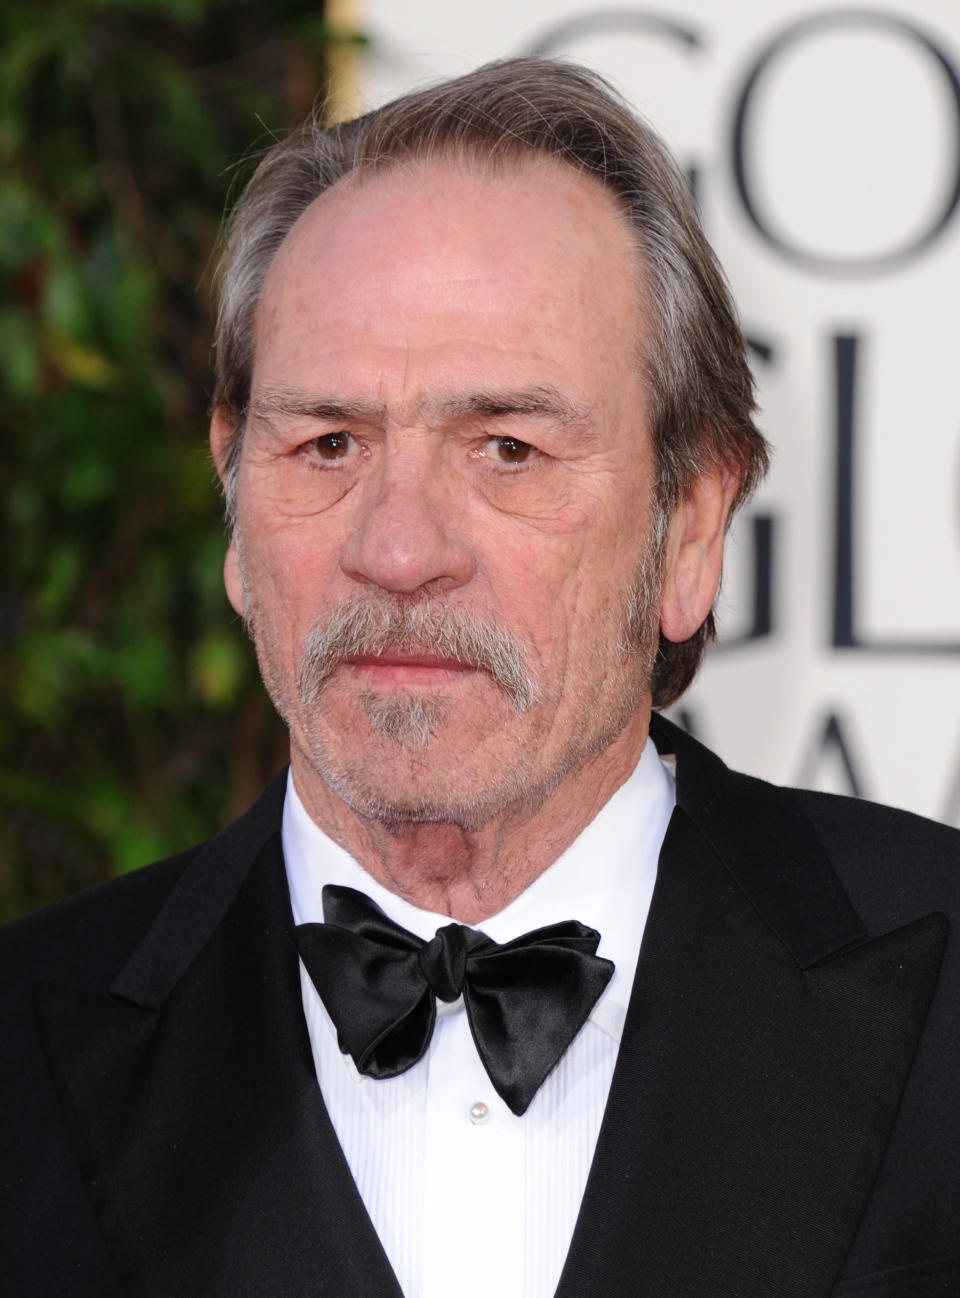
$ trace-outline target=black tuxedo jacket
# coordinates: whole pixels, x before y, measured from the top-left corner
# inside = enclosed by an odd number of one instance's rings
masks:
[[[960,959],[948,919],[960,909],[960,834],[902,813],[824,795],[781,790],[736,774],[667,723],[655,723],[657,745],[678,755],[678,805],[668,832],[608,1106],[558,1298],[918,1298],[960,1294]],[[400,1298],[399,1289],[359,1198],[316,1085],[304,1020],[279,837],[283,784],[278,778],[248,814],[210,843],[13,924],[0,938],[3,1040],[0,1061],[0,1292],[13,1298],[148,1296],[155,1298]]]

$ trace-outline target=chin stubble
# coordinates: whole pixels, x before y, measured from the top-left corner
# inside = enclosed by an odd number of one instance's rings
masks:
[[[387,696],[369,691],[360,695],[359,702],[365,713],[372,731],[398,745],[425,750],[445,719],[447,711],[446,703],[440,698],[427,696]]]

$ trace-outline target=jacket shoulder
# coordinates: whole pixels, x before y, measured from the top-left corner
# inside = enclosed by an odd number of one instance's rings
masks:
[[[656,716],[650,731],[662,756],[671,752],[676,757],[678,800],[726,860],[746,862],[755,892],[780,893],[788,877],[806,884],[813,859],[821,856],[869,930],[884,932],[936,911],[960,917],[960,830],[911,813],[856,798],[778,786],[729,769],[714,753],[664,718]]]
[[[960,830],[899,809],[853,798],[795,789],[792,793],[817,835],[851,899],[871,927],[884,928],[908,922],[922,914],[939,911],[951,917],[960,916]]]
[[[160,861],[94,887],[71,898],[53,904],[0,930],[0,988],[4,991],[18,984],[59,983],[81,991],[99,992],[105,990],[158,919],[173,894],[183,894],[179,912],[202,909],[205,897],[230,896],[262,843],[279,828],[286,784],[286,770],[277,774],[250,809],[214,837]]]
[[[143,936],[179,879],[205,845],[200,843],[170,857],[95,886],[73,896],[51,904],[0,929],[0,986],[10,989],[20,980],[66,981],[84,990],[99,991],[109,982]]]

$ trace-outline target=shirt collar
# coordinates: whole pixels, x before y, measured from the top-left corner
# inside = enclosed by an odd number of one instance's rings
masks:
[[[649,739],[633,772],[559,858],[507,907],[476,926],[497,942],[504,942],[546,925],[574,918],[600,931],[598,954],[615,962],[615,973],[590,1018],[616,1040],[620,1039],[656,875],[657,860],[675,800],[674,782]],[[379,905],[391,919],[426,940],[440,927],[451,922],[450,917],[418,908],[385,888],[315,824],[302,804],[290,774],[282,818],[282,843],[295,923],[318,922],[323,918],[322,887],[330,883],[359,889]]]

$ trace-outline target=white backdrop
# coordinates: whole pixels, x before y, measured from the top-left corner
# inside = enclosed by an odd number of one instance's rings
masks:
[[[555,4],[545,0],[362,0],[355,21],[372,39],[362,67],[361,98],[370,106],[412,86],[517,52],[553,53],[587,62],[613,79],[664,134],[693,179],[708,232],[728,272],[753,349],[766,432],[776,448],[772,475],[732,538],[720,607],[722,642],[680,710],[682,720],[732,764],[782,782],[862,794],[960,825],[960,399],[960,4],[955,0],[897,0],[887,5],[809,5],[780,0],[698,0],[662,5]]]

